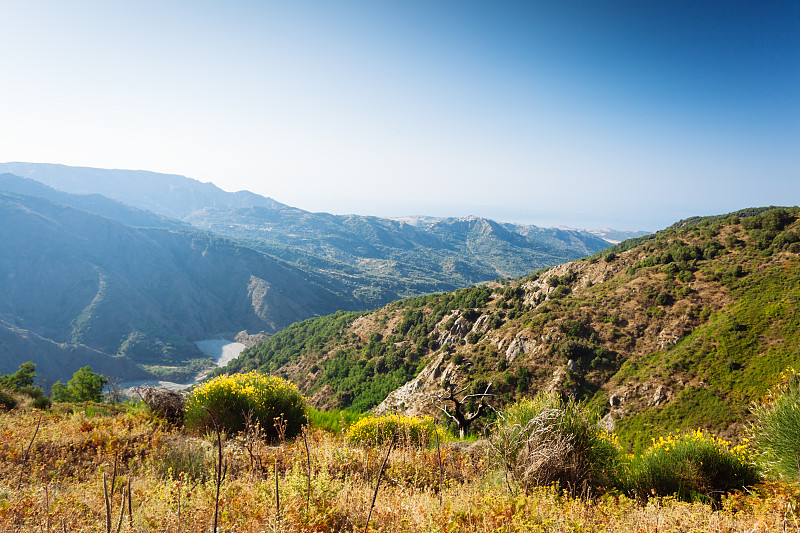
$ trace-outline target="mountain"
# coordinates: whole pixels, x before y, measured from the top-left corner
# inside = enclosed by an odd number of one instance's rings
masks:
[[[0,171],[31,179],[62,191],[80,195],[98,194],[114,200],[170,218],[181,219],[198,209],[211,208],[223,210],[255,206],[269,207],[282,205],[274,201],[247,191],[227,192],[210,183],[205,183],[183,176],[136,170],[112,170],[83,167],[72,167],[58,164],[24,163],[0,163]]]
[[[200,232],[160,228],[134,228],[109,218],[30,196],[0,192],[0,315],[4,339],[0,345],[0,373],[11,371],[40,351],[32,343],[51,354],[79,351],[107,357],[123,358],[113,376],[128,379],[146,374],[185,379],[209,362],[193,342],[222,333],[232,335],[242,330],[275,332],[296,321],[341,309],[355,309],[355,301],[343,299],[316,283],[308,274],[290,265],[219,237]],[[69,378],[69,366],[57,367],[55,355],[53,364],[39,370],[44,374]],[[27,344],[11,340],[12,336],[28,338]]]
[[[362,309],[374,308],[402,297],[450,290],[501,277],[515,277],[594,253],[608,246],[610,242],[587,231],[507,224],[476,217],[449,219],[422,217],[395,220],[353,215],[346,216],[307,212],[246,191],[228,193],[212,185],[180,176],[128,170],[108,170],[33,163],[0,163],[0,171],[11,172],[73,194],[98,194],[164,216],[175,218],[199,228],[232,238],[295,266],[345,300],[356,299]]]
[[[687,219],[657,233],[624,242],[594,256],[542,270],[521,279],[496,281],[465,289],[404,300],[369,313],[340,313],[295,324],[244,352],[223,371],[260,370],[282,375],[295,382],[317,407],[436,413],[429,400],[450,382],[481,392],[490,384],[496,406],[544,389],[585,401],[604,414],[604,424],[615,426],[620,437],[633,447],[669,430],[702,427],[727,435],[749,420],[749,404],[762,396],[787,367],[800,365],[800,221],[800,208],[753,208],[728,215]]]
[[[354,215],[344,216],[307,212],[289,207],[267,209],[255,207],[224,212],[209,209],[196,212],[184,220],[200,228],[235,238],[251,246],[299,266],[319,269],[336,278],[369,308],[403,297],[453,289],[500,277],[519,276],[541,268],[588,255],[609,246],[609,242],[590,234],[571,230],[504,224],[478,217],[439,219],[416,225],[394,220]]]
[[[180,221],[162,216],[115,201],[99,194],[89,194],[81,195],[66,193],[43,184],[37,181],[21,177],[8,173],[0,174],[0,191],[41,198],[57,204],[62,204],[113,219],[126,225],[138,227],[147,227],[167,229],[177,229],[190,230],[191,226]]]

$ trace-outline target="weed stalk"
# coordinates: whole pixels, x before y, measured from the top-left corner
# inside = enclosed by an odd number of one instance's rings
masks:
[[[214,510],[213,533],[217,532],[218,521],[219,499],[221,486],[227,472],[227,464],[225,464],[225,468],[223,470],[223,451],[221,443],[221,431],[214,415],[206,406],[201,406],[210,416],[213,424],[217,439],[218,449],[218,455],[215,474],[215,480],[216,486]]]
[[[303,436],[306,453],[307,463],[307,497],[306,514],[308,514],[310,507],[311,485],[311,466],[310,453],[309,449],[307,431],[308,433],[308,427],[307,425],[302,428],[302,432]]]
[[[376,484],[373,496],[368,515],[365,526],[364,533],[367,533],[372,512],[374,508],[377,496],[382,475],[389,458],[391,452],[394,445],[397,434],[397,430],[396,427],[392,436],[390,444],[385,457],[378,473]]]
[[[41,424],[44,412],[41,412],[33,435],[24,453],[21,465],[20,473],[17,485],[17,491],[21,488],[23,474],[24,474],[27,461],[29,457],[29,453],[32,446],[36,437]]]

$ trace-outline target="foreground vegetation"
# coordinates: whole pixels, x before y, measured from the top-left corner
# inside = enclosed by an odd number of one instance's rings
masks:
[[[387,440],[382,444],[353,440],[353,433],[331,432],[321,427],[305,428],[303,437],[269,443],[250,430],[222,441],[222,479],[217,493],[216,436],[190,434],[150,414],[142,405],[56,404],[50,411],[12,410],[0,414],[0,531],[50,531],[189,532],[212,531],[218,501],[218,531],[239,532],[288,531],[338,532],[343,531],[424,532],[555,531],[777,531],[797,524],[796,507],[800,500],[800,488],[793,483],[761,481],[746,491],[733,489],[710,498],[686,502],[675,496],[638,494],[622,489],[590,486],[574,492],[554,484],[507,485],[504,469],[493,460],[483,441],[469,443],[420,438]],[[582,452],[594,462],[609,461],[614,441],[588,435],[581,437]],[[594,470],[592,483],[605,483],[610,473]],[[586,454],[586,444],[596,447],[600,441],[602,454]],[[663,441],[652,448],[655,455],[667,448]],[[572,432],[584,422],[572,419]],[[629,460],[624,453],[617,460]]]

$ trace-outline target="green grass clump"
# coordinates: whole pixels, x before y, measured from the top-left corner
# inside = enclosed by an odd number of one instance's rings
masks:
[[[759,473],[747,447],[743,445],[735,446],[700,429],[680,435],[673,434],[653,441],[653,445],[640,455],[631,457],[623,487],[626,492],[641,501],[653,496],[666,496],[675,495],[678,499],[689,502],[719,500],[723,494],[754,485],[760,481]]]
[[[198,386],[187,399],[184,422],[188,429],[199,432],[208,432],[214,429],[212,420],[206,408],[211,412],[222,430],[230,434],[241,432],[246,429],[247,423],[258,423],[268,439],[291,438],[297,435],[306,421],[306,400],[300,393],[295,385],[278,377],[265,375],[255,372],[220,376]],[[285,432],[279,429],[280,421],[285,422]]]
[[[504,470],[506,479],[511,488],[527,489],[533,486],[542,486],[557,483],[563,488],[575,493],[595,488],[613,486],[621,449],[615,437],[598,426],[598,416],[580,403],[563,400],[558,396],[541,393],[533,398],[520,400],[504,411],[489,438],[490,456],[495,464]]]
[[[373,416],[365,417],[351,425],[347,432],[346,437],[351,444],[366,446],[373,445],[380,445],[390,441],[393,437],[404,442],[408,445],[424,447],[436,440],[436,431],[440,440],[445,439],[445,433],[441,428],[434,428],[433,419],[427,416],[419,417],[409,417],[394,414],[377,417]]]
[[[782,382],[767,395],[766,401],[753,409],[757,421],[752,427],[752,437],[756,447],[762,455],[762,460],[769,471],[791,481],[800,481],[800,375],[792,369],[782,374]]]
[[[311,427],[321,429],[334,434],[342,434],[345,430],[364,416],[363,414],[354,412],[347,410],[321,411],[309,406],[308,415],[309,423]]]

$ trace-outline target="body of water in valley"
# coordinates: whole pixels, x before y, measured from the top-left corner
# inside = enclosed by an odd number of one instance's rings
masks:
[[[198,341],[194,342],[202,352],[206,355],[214,358],[217,367],[225,366],[229,362],[237,358],[245,346],[244,344],[230,341],[225,339],[218,338]],[[155,380],[148,380],[122,383],[121,386],[125,395],[132,395],[131,389],[138,386],[147,385],[165,388],[178,391],[186,389],[192,386],[205,376],[207,371],[198,375],[193,381],[186,383],[178,383],[169,381]]]

